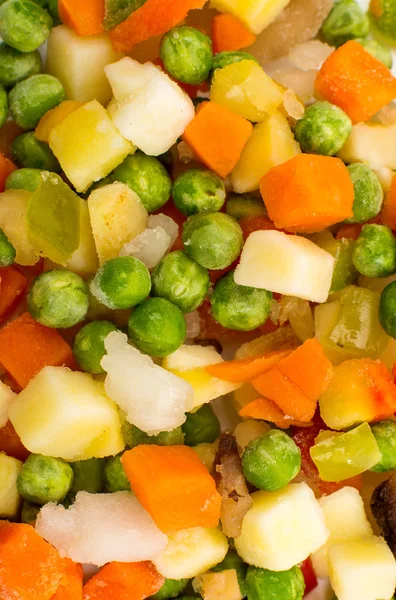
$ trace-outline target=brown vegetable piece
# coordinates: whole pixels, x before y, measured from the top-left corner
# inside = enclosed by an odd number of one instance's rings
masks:
[[[382,536],[384,537],[392,551],[396,556],[396,472],[390,479],[380,484],[374,491],[371,501],[371,506],[372,512],[377,523],[380,528]]]
[[[238,537],[241,533],[242,520],[247,512],[251,507],[252,503],[242,469],[241,461],[235,436],[229,433],[225,433],[220,436],[218,452],[217,452],[214,465],[214,476],[218,490],[222,498],[220,518],[225,535],[233,538]]]

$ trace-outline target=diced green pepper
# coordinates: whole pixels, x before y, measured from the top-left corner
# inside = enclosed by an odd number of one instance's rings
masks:
[[[352,257],[355,244],[354,240],[344,238],[340,240],[336,240],[330,232],[326,230],[325,231],[311,235],[310,239],[320,247],[334,256],[335,260],[335,265],[330,293],[340,290],[352,283],[356,280],[358,273],[353,263]]]

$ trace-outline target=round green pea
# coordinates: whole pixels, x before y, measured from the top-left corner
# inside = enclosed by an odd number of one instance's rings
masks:
[[[185,438],[185,444],[189,446],[195,446],[202,443],[213,443],[221,433],[220,423],[212,408],[209,404],[204,404],[195,413],[186,413],[186,420],[182,427]]]
[[[371,425],[371,430],[375,438],[381,454],[381,460],[370,470],[379,473],[395,470],[396,468],[396,422],[392,420],[385,420]]]
[[[237,285],[234,280],[234,271],[230,271],[217,282],[210,298],[213,318],[224,327],[235,330],[248,331],[253,330],[265,323],[270,314],[272,298],[272,293],[267,290]]]
[[[37,49],[48,37],[53,24],[51,16],[42,8],[30,0],[8,0],[0,6],[0,35],[4,42],[10,46],[22,52],[31,52]]]
[[[190,216],[200,212],[207,211],[215,212],[220,210],[225,202],[226,194],[224,182],[219,176],[210,170],[198,169],[191,169],[178,177],[174,183],[172,189],[172,198],[177,209],[186,216]]]
[[[359,273],[367,277],[388,277],[396,272],[396,240],[390,228],[382,225],[373,224],[363,225],[362,230],[356,242],[353,253],[353,262],[355,267]]]
[[[8,98],[7,93],[5,89],[1,84],[0,87],[0,129],[8,119],[9,109]]]
[[[51,75],[43,74],[36,74],[16,84],[9,94],[9,100],[11,113],[17,125],[25,129],[34,129],[38,124],[42,116],[47,112],[61,103],[65,98],[65,92],[62,84],[57,78]]]
[[[329,156],[335,155],[343,146],[352,130],[352,123],[350,119],[343,110],[336,106],[327,102],[318,102],[307,108],[302,119],[297,122],[295,129],[295,138],[300,144],[303,150],[308,153]]]
[[[151,281],[150,274],[145,264],[137,258],[129,256],[117,257],[106,262],[100,267],[90,285],[90,291],[99,301],[103,305],[111,309],[125,309],[130,308],[140,303],[149,295],[151,288]]]
[[[149,600],[168,600],[179,597],[179,594],[183,592],[186,588],[188,584],[189,580],[187,579],[174,580],[170,579],[166,579],[163,585],[157,593],[149,597]]]
[[[19,167],[24,168],[38,169],[58,173],[62,170],[61,169],[58,161],[47,144],[38,140],[33,131],[17,136],[11,146],[12,155],[14,160]]]
[[[172,183],[171,179],[163,164],[156,158],[139,152],[129,156],[117,167],[113,173],[113,179],[126,184],[137,194],[148,212],[151,213],[156,211],[164,205],[170,198]]]
[[[122,453],[106,460],[103,473],[104,475],[104,481],[106,489],[108,492],[112,493],[120,491],[130,491],[131,487],[127,477],[123,466],[121,462]]]
[[[24,499],[39,505],[43,505],[49,502],[58,502],[62,500],[70,490],[73,480],[73,471],[70,465],[62,459],[45,456],[38,454],[31,454],[27,459],[23,465],[17,479],[17,487],[20,494]]]
[[[251,441],[248,445],[242,457],[242,466],[245,477],[250,483],[259,489],[270,491],[275,491],[285,486],[299,473],[301,466],[301,454],[300,450],[293,440],[283,431],[272,429],[263,436]]]
[[[14,261],[16,256],[16,252],[15,248],[11,242],[10,242],[5,234],[1,228],[0,230],[0,267],[6,267],[11,265]]]
[[[28,295],[28,309],[34,319],[46,326],[54,328],[68,328],[77,324],[85,319],[89,306],[88,289],[86,284],[80,276],[64,269],[56,269],[43,273],[35,279]]]
[[[92,459],[78,461],[71,463],[71,465],[74,475],[73,482],[70,491],[76,495],[79,491],[85,491],[91,493],[99,493],[103,491],[104,487],[103,472],[104,460],[99,458],[90,458]]]
[[[387,334],[396,339],[396,282],[392,282],[387,285],[381,293],[379,311],[379,317],[381,325]]]
[[[371,0],[369,10],[369,15],[372,22],[378,30],[382,34],[394,41],[396,40],[396,5],[394,0]]]
[[[0,43],[0,84],[4,86],[7,90],[15,86],[14,85],[30,76],[40,73],[41,69],[41,58],[39,52],[35,50],[31,52],[21,52],[11,47],[4,43]]]
[[[200,306],[204,300],[210,285],[210,281],[208,271],[191,258],[183,251],[179,250],[171,253],[164,257],[152,272],[152,295],[165,298],[174,304],[184,313],[191,312]]]
[[[373,39],[364,39],[360,38],[355,40],[360,43],[364,48],[368,52],[375,58],[384,64],[387,68],[392,69],[393,60],[392,53],[389,48],[377,41]]]
[[[213,61],[212,75],[216,69],[220,69],[228,66],[231,64],[238,63],[244,60],[249,60],[259,63],[256,57],[249,53],[241,51],[225,51],[214,54]]]
[[[185,250],[194,260],[207,269],[216,270],[224,269],[233,263],[239,255],[242,249],[243,243],[243,232],[237,221],[228,215],[223,213],[200,213],[188,218],[183,227],[182,238]]]
[[[355,0],[336,0],[332,9],[323,24],[320,33],[323,40],[330,45],[338,47],[350,40],[358,38],[364,38],[368,36],[370,27],[369,19]]]
[[[41,509],[41,506],[33,503],[27,500],[23,500],[21,511],[21,522],[32,525],[35,523],[37,516]]]
[[[180,445],[184,445],[184,434],[181,427],[178,427],[170,431],[163,431],[156,435],[151,436],[144,432],[134,425],[124,420],[122,428],[123,437],[128,448],[133,448],[142,444],[150,444],[163,446]]]
[[[23,189],[32,192],[34,192],[41,183],[41,176],[42,170],[38,169],[23,168],[13,171],[7,178],[5,184],[5,189]]]
[[[354,163],[347,166],[354,188],[353,217],[344,221],[347,223],[364,223],[378,215],[381,209],[384,195],[382,187],[377,176],[373,170],[365,164],[361,163]]]
[[[212,43],[210,38],[197,29],[183,25],[173,28],[165,34],[161,43],[160,56],[164,64],[166,70],[177,80],[181,82],[194,85],[198,85],[204,82],[209,76],[213,64]]]
[[[235,550],[229,550],[226,556],[221,563],[212,568],[212,572],[218,572],[235,569],[237,576],[241,594],[242,598],[246,597],[247,593],[246,586],[246,579],[247,565],[239,556]]]
[[[73,345],[73,353],[80,367],[86,372],[93,374],[99,374],[104,373],[100,363],[106,352],[104,344],[106,337],[112,332],[117,330],[116,326],[109,321],[103,320],[96,320],[82,327],[75,337]]]
[[[302,600],[304,595],[305,587],[304,577],[300,568],[295,566],[286,571],[279,571],[277,572],[252,566],[249,566],[247,570],[246,583],[248,600]]]
[[[128,326],[128,330],[129,336],[134,345],[143,352],[152,356],[164,357],[176,351],[184,342],[186,335],[186,324],[183,314],[177,306],[163,298],[151,298],[138,305],[129,317]]]

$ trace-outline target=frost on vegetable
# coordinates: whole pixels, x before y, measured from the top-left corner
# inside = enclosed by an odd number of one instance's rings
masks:
[[[150,228],[148,227],[135,238],[123,246],[120,252],[120,256],[132,256],[139,259],[146,265],[148,269],[152,269],[159,263],[166,253],[170,246],[171,242],[171,238],[162,227],[158,227]]]
[[[113,332],[105,339],[107,354],[100,363],[107,373],[105,387],[108,394],[126,413],[128,421],[146,433],[155,435],[162,431],[170,431],[183,424],[185,420],[185,413],[191,410],[194,406],[193,391],[190,384],[172,373],[156,365],[149,356],[143,354],[128,343],[126,335],[119,332]]]
[[[68,509],[50,502],[42,508],[36,521],[36,531],[59,550],[61,557],[67,557],[78,563],[86,563],[100,566],[111,561],[126,562],[135,562],[154,559],[163,551],[167,543],[167,537],[159,530],[150,516],[142,507],[132,493],[126,491],[109,494],[90,494],[86,492],[79,492],[74,503]]]

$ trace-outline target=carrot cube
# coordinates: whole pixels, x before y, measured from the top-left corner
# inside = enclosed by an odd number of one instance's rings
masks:
[[[287,357],[291,352],[291,350],[276,350],[261,356],[238,360],[226,361],[205,367],[204,370],[214,377],[228,381],[238,383],[248,382],[269,370],[282,359]]]
[[[318,73],[315,84],[316,94],[321,98],[337,105],[346,112],[353,122],[367,121],[383,107],[396,98],[396,80],[388,69],[368,52],[356,41],[352,40],[343,45],[331,54],[324,63]]]
[[[270,219],[274,222],[276,227],[292,233],[311,233],[320,231],[353,216],[354,188],[348,170],[342,161],[338,158],[306,154],[301,154],[282,164],[273,168],[261,179],[260,188]]]
[[[156,593],[162,586],[165,580],[156,570],[150,561],[135,563],[125,563],[113,562],[106,565],[95,575],[87,582],[83,589],[83,600],[143,600]]]
[[[307,427],[312,425],[312,422],[305,423],[286,417],[276,404],[273,401],[266,398],[259,398],[247,404],[239,413],[240,416],[255,419],[263,420],[275,423],[279,428],[286,429],[292,426]]]
[[[245,145],[253,130],[252,124],[244,118],[213,102],[202,104],[195,117],[189,124],[184,133],[183,138],[191,147],[204,164],[223,178],[227,177],[234,168],[238,161]]]
[[[12,523],[5,521],[0,521],[0,598],[4,599],[27,600],[50,600],[58,589],[62,579],[62,561],[56,549],[40,537],[31,525]]]
[[[27,279],[23,273],[13,266],[0,268],[0,322],[11,312],[25,291],[27,283]]]
[[[381,223],[389,227],[395,231],[396,229],[396,176],[394,176],[391,183],[391,187],[386,196],[381,210],[380,217]]]
[[[56,330],[44,326],[35,321],[29,313],[25,313],[10,323],[0,331],[0,362],[9,375],[13,378],[20,387],[24,388],[34,376],[46,366],[71,366],[73,362],[73,355],[71,349],[61,336]]]
[[[105,15],[105,9],[104,0],[59,0],[58,5],[59,14],[62,22],[70,27],[79,35],[84,37],[87,36],[98,35],[104,31],[103,22]]]
[[[17,169],[13,162],[7,158],[2,154],[0,154],[0,193],[4,192],[5,188],[5,183],[7,178],[13,171]]]
[[[68,558],[64,558],[62,562],[63,566],[63,572],[61,582],[56,593],[50,600],[82,600],[83,580],[83,569],[81,565],[74,562]]]
[[[152,517],[160,529],[166,533],[183,529],[194,527],[212,528],[217,526],[219,522],[221,498],[216,489],[214,480],[210,475],[194,451],[186,446],[170,446],[140,445],[124,453],[122,462],[133,491],[142,505]]]
[[[231,14],[219,14],[214,16],[212,23],[212,29],[213,51],[215,53],[238,50],[252,45],[256,40],[256,36],[250,32],[242,22]]]

